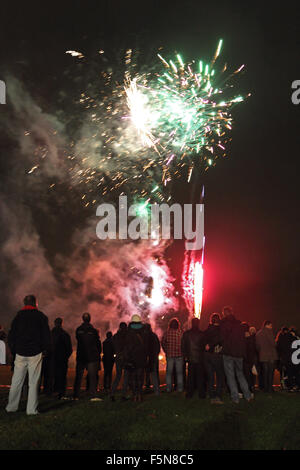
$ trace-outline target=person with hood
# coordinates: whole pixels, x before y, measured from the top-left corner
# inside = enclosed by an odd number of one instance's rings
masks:
[[[54,385],[53,388],[54,393],[57,393],[59,399],[66,399],[66,385],[67,381],[68,361],[72,353],[72,347],[71,338],[69,334],[62,328],[63,322],[63,318],[56,318],[54,322],[54,327],[51,332],[52,342],[52,361]]]
[[[28,371],[28,382],[29,386],[26,413],[29,415],[38,415],[38,390],[42,364],[43,355],[50,351],[51,345],[50,331],[47,316],[38,309],[37,302],[34,295],[27,295],[24,299],[24,308],[18,312],[12,323],[8,336],[8,344],[13,355],[15,355],[13,376],[6,410],[8,412],[17,412],[25,378]]]
[[[264,392],[268,393],[273,392],[273,382],[275,366],[275,363],[278,359],[278,355],[274,336],[271,321],[265,320],[262,327],[257,333],[256,336],[256,346],[259,358],[262,365],[263,380],[264,386]]]
[[[244,397],[247,401],[251,401],[251,394],[243,372],[243,359],[246,354],[246,348],[245,333],[240,321],[235,318],[231,307],[227,306],[223,308],[223,313],[224,317],[221,321],[220,326],[224,368],[227,384],[229,388],[232,401],[237,404],[239,403],[239,398],[238,383]]]
[[[100,368],[100,364],[101,344],[98,331],[89,323],[91,319],[90,314],[86,312],[82,316],[83,323],[76,329],[77,348],[76,361],[76,371],[73,395],[75,400],[79,398],[82,379],[85,368],[88,372],[88,393],[91,401],[102,401],[102,398],[96,397],[97,391],[98,375],[98,371]]]
[[[129,381],[132,391],[134,401],[142,401],[142,395],[145,369],[149,358],[149,349],[150,337],[149,332],[145,326],[141,321],[141,317],[135,313],[132,317],[128,327],[125,341],[124,356],[124,366],[128,371]]]
[[[181,329],[180,324],[178,319],[174,317],[170,320],[167,331],[164,334],[161,342],[163,350],[166,355],[167,366],[166,371],[166,380],[167,392],[172,392],[172,378],[173,370],[175,367],[176,373],[177,392],[183,392],[183,355],[181,347],[182,332]]]
[[[147,323],[145,326],[149,333],[149,358],[148,363],[146,369],[146,387],[147,385],[147,375],[148,377],[148,387],[150,388],[150,378],[151,376],[154,391],[155,395],[159,395],[160,391],[159,384],[159,364],[160,342],[158,336],[154,333],[152,329],[151,324]]]
[[[127,325],[124,321],[119,324],[119,328],[117,332],[113,337],[113,342],[115,354],[116,371],[116,375],[112,385],[111,394],[111,401],[115,402],[115,394],[120,381],[123,374],[122,400],[126,400],[126,396],[128,387],[128,371],[124,367],[124,358],[125,344],[127,332]]]
[[[104,370],[104,391],[109,392],[111,388],[112,378],[112,373],[113,367],[115,360],[115,354],[113,340],[111,331],[106,332],[106,338],[104,342],[103,343],[103,358],[102,358]]]
[[[204,357],[204,350],[205,346],[204,341],[204,333],[199,329],[200,323],[199,318],[193,318],[191,328],[183,333],[182,337],[181,346],[183,358],[185,359],[188,364],[188,370],[187,385],[186,398],[191,398],[196,390],[198,391],[199,398],[206,398]]]
[[[223,404],[222,398],[224,379],[224,368],[222,350],[222,344],[220,324],[221,320],[219,313],[213,313],[210,317],[210,323],[207,329],[204,333],[205,351],[204,355],[205,367],[208,379],[208,392],[212,404]],[[214,387],[214,383],[216,383],[216,390]]]

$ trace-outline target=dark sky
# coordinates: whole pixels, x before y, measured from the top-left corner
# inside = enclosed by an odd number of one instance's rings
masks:
[[[291,1],[283,5],[255,2],[218,2],[150,0],[146,2],[138,1],[100,1],[94,2],[6,2],[1,7],[1,31],[0,74],[10,70],[19,76],[46,103],[51,102],[64,70],[71,60],[63,53],[68,49],[79,50],[87,54],[105,45],[121,45],[125,47],[163,47],[180,52],[190,59],[205,55],[210,58],[220,37],[224,40],[223,59],[233,67],[246,64],[246,72],[240,80],[239,87],[252,94],[248,101],[234,108],[235,123],[227,158],[221,161],[200,180],[206,187],[205,212],[206,250],[204,312],[206,318],[213,310],[220,311],[223,304],[232,304],[239,318],[260,325],[264,319],[271,318],[277,328],[283,323],[300,325],[298,313],[300,301],[299,205],[300,201],[299,178],[299,143],[300,107],[291,103],[291,83],[300,78],[299,55],[299,12]],[[175,274],[181,269],[181,253],[175,254],[173,249],[171,264]]]

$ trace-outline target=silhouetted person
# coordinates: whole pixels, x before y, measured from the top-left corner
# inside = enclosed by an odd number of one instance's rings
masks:
[[[55,325],[51,332],[52,340],[52,358],[53,376],[54,382],[53,389],[54,393],[57,393],[59,399],[64,398],[66,394],[66,388],[68,365],[68,360],[72,353],[72,349],[71,338],[69,334],[62,328],[63,322],[62,318],[57,318],[54,323]]]
[[[287,388],[288,390],[291,386],[291,382],[290,378],[291,376],[290,372],[291,362],[291,342],[292,338],[288,327],[283,326],[277,335],[276,340],[276,345],[279,358],[279,365],[280,377],[282,388]]]
[[[129,377],[129,381],[132,391],[134,401],[142,401],[142,392],[144,380],[144,374],[149,355],[149,332],[142,323],[139,315],[136,314],[132,316],[131,322],[128,327],[125,342],[125,348],[124,352],[125,358],[125,367],[128,371]]]
[[[170,320],[167,330],[163,336],[161,341],[162,347],[166,355],[167,364],[166,375],[166,380],[167,392],[172,392],[172,379],[173,369],[175,368],[176,372],[177,388],[178,393],[183,391],[183,355],[181,347],[182,332],[180,326],[179,320],[175,317]]]
[[[186,398],[191,398],[196,390],[198,391],[199,398],[205,398],[206,394],[205,383],[204,351],[205,346],[204,341],[204,333],[199,328],[200,322],[198,318],[192,318],[192,328],[183,333],[181,344],[182,353],[188,364],[188,370],[187,385]]]
[[[48,317],[38,310],[36,299],[34,295],[27,295],[24,299],[24,308],[18,312],[12,323],[8,338],[8,343],[13,356],[15,354],[14,369],[8,402],[6,409],[7,412],[15,412],[18,408],[24,381],[28,371],[28,378],[29,386],[26,413],[30,415],[38,414],[37,408],[38,404],[38,389],[41,372],[42,360],[43,354],[49,351],[51,342],[48,321]]]
[[[148,385],[150,389],[150,380],[151,378],[155,395],[159,395],[160,391],[159,384],[159,364],[160,342],[158,336],[152,331],[151,324],[145,324],[146,329],[149,331],[149,357],[146,369],[146,386]],[[149,378],[149,382],[147,384],[147,374]]]
[[[277,361],[278,357],[275,340],[273,332],[272,325],[271,321],[265,321],[261,329],[257,332],[256,337],[256,347],[258,352],[259,360],[262,364],[263,376],[264,388],[264,392],[269,393],[273,391],[273,382],[275,366],[275,362]]]
[[[125,370],[124,363],[124,355],[126,340],[127,330],[127,326],[125,322],[121,322],[119,326],[119,330],[117,332],[113,337],[114,351],[115,351],[116,375],[114,381],[112,385],[111,394],[111,400],[115,402],[115,394],[120,381],[123,374],[122,399],[124,400],[126,399],[126,395],[128,387],[128,372],[126,368]]]
[[[250,327],[247,323],[243,322],[242,325],[244,328],[245,334],[246,348],[246,352],[243,363],[243,369],[246,380],[248,384],[249,389],[252,394],[255,390],[256,377],[253,373],[253,366],[257,371],[258,357],[256,347],[256,341],[255,339],[256,335],[256,331],[254,327]]]
[[[204,357],[205,365],[208,381],[208,392],[212,404],[223,404],[222,399],[224,379],[224,368],[222,350],[222,344],[220,324],[221,321],[219,313],[213,313],[210,318],[210,323],[207,329],[204,333],[205,349]],[[216,389],[213,387],[216,381]]]
[[[288,382],[288,387],[289,391],[293,392],[295,391],[299,391],[300,387],[300,365],[298,364],[294,364],[292,360],[292,356],[295,351],[295,342],[300,339],[299,335],[295,327],[290,327],[289,331],[290,345],[290,358],[288,364],[287,370]]]
[[[104,390],[106,391],[110,391],[112,382],[112,372],[115,359],[114,354],[115,356],[114,346],[112,336],[112,331],[111,333],[110,331],[106,333],[106,339],[103,343],[103,356],[102,361],[103,359],[104,373]]]
[[[84,313],[82,316],[83,322],[76,330],[77,347],[76,362],[76,373],[74,385],[74,398],[78,400],[80,393],[80,389],[84,370],[87,369],[89,378],[88,393],[91,400],[96,401],[101,401],[101,399],[96,397],[97,390],[98,372],[100,365],[101,344],[98,331],[90,324],[91,317],[89,313]]]
[[[243,361],[246,354],[246,349],[245,332],[239,320],[237,320],[233,314],[231,307],[223,307],[223,313],[224,317],[221,321],[220,325],[221,331],[221,338],[223,350],[223,357],[224,369],[228,386],[230,391],[231,398],[234,403],[239,403],[239,394],[237,380],[245,399],[250,402],[251,398],[251,394],[243,372]]]

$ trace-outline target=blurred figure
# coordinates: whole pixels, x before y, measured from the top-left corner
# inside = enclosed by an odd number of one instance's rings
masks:
[[[172,392],[172,376],[174,367],[176,371],[177,385],[177,391],[182,393],[183,389],[183,356],[181,346],[182,332],[180,326],[179,320],[176,318],[172,318],[169,323],[168,329],[163,336],[161,344],[164,351],[166,355],[167,366],[166,371],[166,380],[167,392]]]
[[[77,349],[76,362],[76,373],[74,385],[74,400],[79,398],[82,379],[85,369],[87,369],[89,378],[88,385],[88,393],[91,401],[102,401],[102,399],[96,396],[97,392],[98,372],[100,365],[101,344],[98,331],[90,324],[91,317],[89,313],[84,313],[82,316],[83,323],[76,329]]]
[[[273,332],[272,325],[271,321],[265,321],[261,329],[257,332],[256,337],[256,347],[258,354],[259,360],[262,364],[263,379],[264,387],[264,392],[268,393],[273,392],[273,382],[275,366],[275,362],[277,361],[278,357],[275,340]]]
[[[219,313],[213,313],[210,318],[210,323],[207,329],[204,333],[205,350],[204,357],[205,364],[208,380],[208,392],[212,404],[223,404],[222,400],[224,379],[224,368],[222,350],[222,343],[220,325],[221,319]],[[216,389],[213,387],[216,381]]]
[[[187,389],[186,398],[191,398],[196,390],[198,391],[199,398],[206,398],[205,379],[204,354],[205,345],[204,342],[204,333],[200,331],[199,326],[200,326],[200,322],[198,318],[192,318],[192,328],[183,333],[182,337],[181,346],[183,358],[187,360],[188,366]]]
[[[25,378],[28,371],[28,378],[29,386],[26,413],[29,415],[38,415],[38,389],[41,372],[42,360],[43,355],[49,351],[51,342],[48,321],[48,317],[38,310],[36,299],[34,295],[27,295],[24,299],[24,308],[18,312],[12,323],[8,336],[8,343],[12,353],[15,357],[14,365],[14,369],[8,402],[6,409],[7,412],[13,412],[17,411]]]
[[[53,389],[54,393],[57,393],[59,399],[64,399],[66,396],[66,388],[68,365],[68,360],[72,353],[72,347],[71,338],[69,334],[62,328],[63,322],[62,318],[56,318],[54,322],[54,327],[51,332],[52,340],[52,357],[53,379],[54,380]]]
[[[7,336],[4,330],[0,324],[0,365],[5,365],[7,361],[6,360],[6,340]]]
[[[142,392],[144,380],[144,374],[149,358],[150,335],[144,324],[142,324],[140,315],[134,314],[132,318],[127,330],[125,341],[124,358],[125,365],[124,366],[128,371],[129,381],[132,391],[134,401],[142,401]]]
[[[124,358],[126,340],[127,330],[127,326],[125,322],[121,322],[119,326],[119,330],[117,332],[113,337],[113,342],[115,354],[116,371],[116,375],[114,381],[112,385],[111,394],[111,400],[115,402],[115,394],[120,381],[123,374],[122,399],[126,401],[126,397],[128,386],[128,371],[125,369],[124,364],[125,356]]]
[[[245,333],[240,321],[235,318],[231,307],[228,306],[223,308],[223,312],[224,318],[222,319],[220,324],[221,338],[223,349],[223,357],[224,369],[228,386],[229,388],[232,401],[237,404],[239,403],[239,395],[237,381],[238,381],[241,390],[244,397],[247,401],[251,401],[251,394],[243,372],[243,361],[246,354],[246,348]]]
[[[275,340],[279,359],[279,368],[281,385],[282,389],[290,389],[289,371],[291,363],[291,342],[292,338],[288,327],[283,326],[278,333]]]
[[[255,339],[256,333],[256,329],[253,327],[251,327],[251,334],[249,325],[245,322],[243,322],[242,325],[244,329],[245,333],[246,347],[245,355],[243,363],[243,369],[244,373],[250,392],[253,394],[255,390],[256,376],[253,371],[257,372],[256,366],[258,362]]]
[[[108,392],[110,391],[112,382],[112,372],[115,359],[114,354],[115,356],[114,346],[112,336],[112,332],[110,331],[106,333],[106,338],[104,342],[103,343],[103,358],[102,358],[104,369],[104,383],[103,381],[104,389],[107,393]]]
[[[292,360],[292,355],[295,350],[293,346],[293,343],[300,339],[299,335],[295,327],[290,327],[289,331],[289,335],[291,339],[290,344],[290,357],[287,370],[289,389],[290,392],[300,391],[300,365],[298,364],[294,364]]]
[[[149,333],[149,358],[148,363],[146,369],[146,387],[149,386],[150,389],[150,379],[151,377],[155,395],[159,395],[160,391],[159,384],[159,364],[160,342],[158,336],[152,331],[151,324],[144,324]],[[148,378],[149,382],[147,382],[147,374]]]
[[[256,348],[256,329],[254,326],[250,326],[249,329],[249,336],[248,341],[246,337],[246,342],[247,360],[248,364],[253,364],[251,370],[251,374],[249,378],[250,390],[253,394],[255,390],[255,387],[257,378],[259,382],[259,363],[258,356]]]

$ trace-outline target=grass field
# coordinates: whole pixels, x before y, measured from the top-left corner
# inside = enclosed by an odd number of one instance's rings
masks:
[[[188,400],[176,393],[169,394],[163,393],[158,397],[146,393],[143,403],[135,403],[131,401],[121,402],[118,396],[115,404],[105,397],[103,402],[89,402],[86,398],[76,402],[70,401],[61,401],[40,396],[40,415],[28,417],[25,413],[25,402],[21,403],[20,409],[17,413],[7,414],[4,409],[7,401],[8,390],[2,389],[0,393],[0,450],[17,450],[139,450],[143,449],[156,450],[215,450],[249,450],[300,449],[300,394],[291,394],[279,391],[269,395],[257,391],[255,401],[248,403],[242,399],[239,405],[232,404],[227,395],[223,406],[211,405],[208,399],[202,401],[196,397]]]

